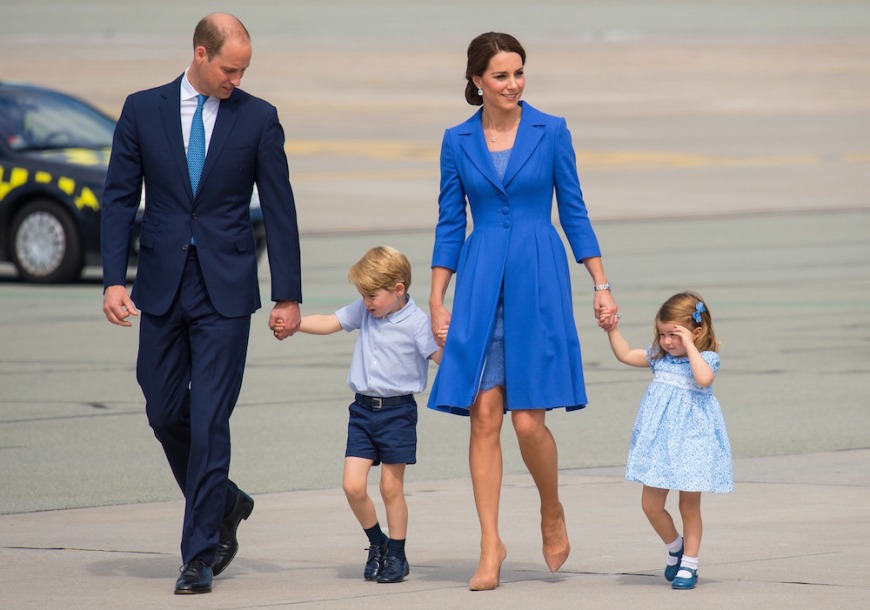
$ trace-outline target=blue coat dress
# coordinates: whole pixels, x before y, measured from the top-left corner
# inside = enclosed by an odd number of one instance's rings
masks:
[[[583,201],[570,134],[563,118],[547,115],[522,102],[522,116],[503,181],[499,180],[484,138],[480,110],[465,122],[446,131],[442,144],[439,210],[432,265],[456,271],[452,316],[445,351],[429,398],[429,408],[466,415],[478,392],[499,298],[503,290],[506,397],[506,409],[582,408],[586,403],[580,346],[574,322],[569,271],[564,245],[551,220],[554,190],[561,223],[576,260],[600,256],[600,250]],[[466,236],[466,205],[472,210],[473,230]]]

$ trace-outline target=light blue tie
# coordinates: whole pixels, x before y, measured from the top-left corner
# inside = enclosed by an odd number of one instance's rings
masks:
[[[197,108],[193,117],[188,145],[187,158],[190,181],[194,195],[196,195],[201,174],[204,164],[206,154],[205,145],[205,130],[202,115],[204,102],[209,97],[199,94],[197,97]]]

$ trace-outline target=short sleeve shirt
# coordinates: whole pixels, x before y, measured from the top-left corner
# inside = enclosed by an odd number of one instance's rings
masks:
[[[431,330],[429,316],[417,307],[410,295],[403,309],[381,318],[372,316],[361,299],[338,310],[336,315],[344,331],[360,330],[355,347],[348,378],[348,386],[356,393],[378,397],[388,397],[419,393],[425,390],[428,379],[428,358],[439,349]]]

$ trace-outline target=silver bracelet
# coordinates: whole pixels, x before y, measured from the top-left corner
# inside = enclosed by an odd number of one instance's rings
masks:
[[[610,291],[611,289],[611,284],[608,282],[604,282],[606,283],[595,285],[593,287],[594,292],[607,290]]]

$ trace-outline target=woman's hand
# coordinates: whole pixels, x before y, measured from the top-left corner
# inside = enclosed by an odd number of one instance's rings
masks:
[[[617,313],[615,317],[611,315],[612,312],[607,307],[603,307],[598,314],[598,324],[604,331],[609,333],[617,328],[619,319],[621,316]]]
[[[616,325],[619,317],[618,310],[618,306],[609,290],[601,290],[594,293],[593,304],[595,316],[599,326],[606,331],[612,330]]]
[[[444,306],[431,309],[430,314],[432,330],[434,336],[439,347],[444,347],[446,340],[451,317],[450,313]]]
[[[446,329],[449,325],[451,320],[451,315],[444,305],[444,299],[453,271],[444,267],[434,266],[432,270],[431,287],[430,291],[429,304],[430,318],[432,331],[438,345],[443,348],[446,340]],[[438,336],[442,333],[443,328],[443,338]]]

